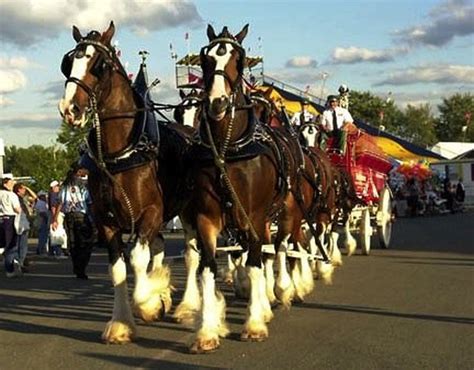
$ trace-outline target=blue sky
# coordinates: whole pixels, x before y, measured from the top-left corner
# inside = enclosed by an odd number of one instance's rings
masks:
[[[251,28],[243,46],[250,49],[249,55],[263,55],[266,74],[303,89],[308,85],[315,95],[335,93],[341,83],[347,84],[349,88],[386,97],[389,93],[398,105],[429,103],[434,111],[443,98],[458,92],[474,92],[474,2],[467,0],[434,0],[274,1],[260,0],[244,1],[72,0],[1,0],[0,5],[0,134],[6,145],[28,146],[34,144],[51,145],[55,140],[60,122],[57,104],[63,92],[64,79],[59,70],[62,55],[75,46],[71,33],[72,25],[77,25],[84,34],[93,29],[104,31],[112,19],[117,27],[115,38],[129,73],[136,73],[139,62],[138,51],[144,49],[150,52],[148,63],[150,78],[159,77],[162,82],[155,90],[154,97],[159,102],[178,102],[178,95],[174,81],[174,66],[169,47],[170,42],[180,58],[186,54],[187,46],[183,35],[190,33],[190,50],[196,52],[207,43],[206,28],[210,22],[218,32],[225,25],[235,34],[248,22]],[[324,91],[321,76],[327,73]]]

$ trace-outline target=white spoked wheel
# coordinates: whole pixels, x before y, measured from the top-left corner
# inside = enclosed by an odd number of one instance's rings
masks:
[[[361,221],[359,231],[361,246],[362,253],[365,255],[369,255],[370,254],[371,242],[372,228],[370,220],[370,213],[369,209],[365,209],[362,213]]]
[[[386,186],[382,191],[379,203],[379,208],[377,218],[377,233],[379,241],[380,247],[384,249],[390,248],[389,247],[391,239],[392,229],[392,202],[390,190]]]

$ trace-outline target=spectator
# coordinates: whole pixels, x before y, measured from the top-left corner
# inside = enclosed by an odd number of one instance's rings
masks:
[[[47,197],[47,193],[41,190],[38,194],[38,198],[35,204],[34,209],[37,215],[38,221],[38,242],[36,250],[36,255],[43,255],[47,253],[48,247],[47,249],[49,226],[49,210]]]
[[[408,180],[407,185],[407,194],[408,192],[407,200],[407,204],[409,211],[411,217],[415,217],[417,214],[418,208],[419,194],[419,190],[417,186],[416,182],[414,178],[412,178]]]
[[[57,211],[58,217],[57,219],[60,224],[63,218],[59,215],[60,210],[58,210],[59,202],[59,198],[60,184],[58,180],[53,180],[50,184],[50,190],[48,196],[49,218],[48,232],[49,232],[49,228],[52,223],[53,218]],[[56,244],[50,237],[48,243],[48,251],[50,256],[61,258],[63,254],[67,255],[70,253],[65,249],[64,253],[62,250],[61,245]]]
[[[81,169],[78,164],[74,164],[69,171],[60,191],[58,204],[53,215],[52,228],[54,231],[58,226],[58,217],[61,210],[65,215],[65,227],[67,235],[67,239],[68,249],[72,259],[73,271],[77,278],[82,279],[89,279],[85,272],[90,259],[92,249],[93,229],[87,213],[88,192],[81,180]]]
[[[21,212],[15,216],[15,227],[17,235],[18,254],[19,262],[23,272],[28,272],[29,261],[27,260],[28,246],[28,239],[30,227],[29,217],[31,217],[31,213],[28,202],[27,197],[30,197],[34,201],[36,201],[37,197],[33,191],[23,183],[16,183],[13,188],[13,192],[18,196],[21,208]]]
[[[19,261],[17,240],[17,236],[14,225],[15,216],[21,212],[20,202],[17,195],[13,191],[14,181],[12,176],[10,177],[4,177],[2,180],[2,187],[0,190],[0,246],[5,247],[4,256],[4,261],[6,274],[7,278],[12,278],[22,276],[21,267]]]
[[[464,203],[465,197],[465,191],[462,178],[459,178],[459,180],[456,187],[456,199],[461,205]]]
[[[452,190],[452,186],[449,177],[446,177],[443,182],[443,197],[447,200],[446,204],[448,209],[451,213],[454,213],[454,201],[455,199],[454,194]]]

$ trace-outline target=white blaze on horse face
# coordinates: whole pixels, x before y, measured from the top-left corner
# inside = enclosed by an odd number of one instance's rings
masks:
[[[209,49],[208,55],[214,58],[216,62],[215,71],[224,71],[231,57],[232,46],[228,44],[224,44],[226,51],[222,56],[218,55],[217,52],[222,46],[220,44],[216,44],[210,51]],[[223,75],[216,74],[214,77],[212,88],[211,88],[209,97],[211,102],[216,98],[220,98],[224,96],[229,97],[228,93],[226,92],[225,85],[225,79]]]
[[[75,83],[69,81],[66,85],[64,97],[60,100],[59,107],[62,116],[65,117],[66,121],[74,125],[83,125],[85,122],[85,116],[84,112],[80,117],[75,117],[73,107],[74,109],[74,104],[73,100],[78,88],[81,88]],[[89,61],[92,59],[96,50],[92,45],[88,45],[82,58],[73,58],[71,68],[70,78],[76,78],[82,81],[87,73]]]
[[[187,126],[193,127],[194,125],[195,118],[198,110],[196,105],[191,105],[191,106],[184,109],[183,118],[183,123],[186,127]],[[194,104],[197,102],[193,100],[190,104]]]

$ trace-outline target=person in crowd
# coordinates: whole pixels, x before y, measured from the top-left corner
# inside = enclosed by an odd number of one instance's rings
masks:
[[[47,253],[47,248],[49,228],[49,210],[47,197],[47,193],[44,191],[39,191],[38,194],[38,198],[35,204],[34,209],[37,216],[38,232],[38,242],[36,250],[36,255],[42,255]]]
[[[53,220],[54,214],[58,213],[58,223],[61,224],[62,220],[62,215],[60,214],[60,210],[58,210],[59,202],[59,198],[60,184],[58,180],[53,180],[50,184],[50,190],[48,196],[49,219],[48,224],[48,233]],[[52,257],[61,258],[65,255],[67,256],[70,253],[64,248],[64,252],[60,245],[56,243],[50,237],[48,240],[48,255]]]
[[[82,170],[76,162],[71,167],[61,188],[58,198],[58,203],[53,215],[52,228],[54,231],[58,226],[58,218],[61,211],[65,216],[64,222],[67,235],[67,239],[68,249],[72,259],[73,271],[77,278],[86,280],[88,277],[86,273],[86,268],[89,262],[92,250],[93,229],[88,214],[88,206],[87,206],[89,195],[86,187],[82,179]]]
[[[456,190],[455,194],[456,200],[460,203],[461,207],[464,202],[465,198],[465,190],[462,177],[461,179],[460,177],[456,186]]]
[[[419,193],[419,189],[414,178],[412,178],[407,181],[407,204],[409,211],[409,213],[411,217],[415,217],[417,215],[418,211]]]
[[[451,213],[455,213],[454,203],[455,199],[453,191],[451,182],[448,176],[444,178],[443,185],[443,197],[447,200],[446,204],[448,209]]]
[[[346,127],[353,123],[353,119],[348,110],[338,106],[338,97],[334,95],[329,95],[327,98],[326,108],[321,117],[321,123],[322,129],[329,137],[333,137],[334,142],[333,147],[339,150],[342,154],[345,152],[346,140]]]
[[[306,98],[300,102],[301,108],[301,110],[293,115],[290,121],[291,125],[296,126],[300,126],[306,123],[315,121],[314,120],[314,116],[309,110],[309,102]]]
[[[27,197],[36,202],[37,197],[36,193],[23,183],[19,182],[14,185],[13,190],[20,200],[21,212],[15,217],[15,227],[17,235],[17,239],[19,262],[21,266],[22,272],[28,272],[29,260],[27,259],[28,247],[28,241],[30,226],[29,218],[32,216]]]
[[[18,277],[22,275],[18,254],[17,236],[14,225],[15,216],[21,212],[21,206],[18,196],[13,192],[14,182],[13,177],[3,177],[2,182],[2,187],[0,190],[0,246],[4,246],[4,260],[5,270],[7,278],[11,278]]]

